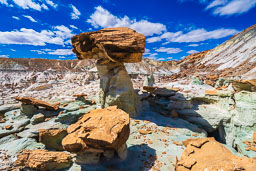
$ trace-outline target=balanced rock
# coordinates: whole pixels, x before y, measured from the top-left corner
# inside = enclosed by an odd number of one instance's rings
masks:
[[[234,155],[234,154],[221,144],[217,142],[214,138],[203,138],[201,139],[190,139],[183,142],[184,143],[182,144],[186,146],[186,150],[183,153],[180,159],[176,164],[176,171],[189,171],[210,170],[208,171],[217,170],[233,170],[231,171],[239,170],[254,171],[256,167],[256,160],[244,157],[239,157]]]
[[[59,108],[59,103],[57,103],[53,105],[50,104],[44,101],[37,99],[29,97],[15,97],[15,100],[22,102],[22,104],[29,105],[40,106],[50,110],[58,110]]]
[[[121,27],[119,28],[108,28],[93,32],[88,32],[77,35],[72,38],[73,52],[77,55],[78,59],[93,59],[97,60],[96,65],[99,73],[100,79],[100,94],[99,100],[101,108],[103,108],[114,105],[118,106],[118,108],[122,109],[131,115],[135,115],[137,113],[136,106],[136,100],[133,85],[124,65],[124,63],[131,63],[140,62],[142,59],[142,55],[145,50],[145,36],[136,32],[136,31],[129,28]]]
[[[124,63],[131,62],[140,62],[142,59],[142,55],[145,49],[145,36],[136,32],[135,30],[129,28],[123,27],[117,28],[106,28],[98,31],[92,32],[88,32],[82,33],[73,37],[72,38],[73,52],[77,54],[78,59],[101,59],[105,58],[112,61]]]
[[[63,152],[56,152],[39,149],[37,150],[23,150],[22,153],[18,155],[18,159],[15,161],[14,165],[17,167],[29,168],[39,170],[48,170],[63,169],[71,166],[72,162],[72,158],[70,154]]]
[[[93,110],[86,114],[79,120],[74,124],[70,125],[67,130],[68,134],[62,141],[63,148],[67,151],[80,154],[93,152],[96,153],[102,153],[107,150],[111,150],[120,151],[120,150],[126,142],[129,136],[130,131],[129,122],[129,115],[120,109],[114,106],[103,109],[99,109]]]

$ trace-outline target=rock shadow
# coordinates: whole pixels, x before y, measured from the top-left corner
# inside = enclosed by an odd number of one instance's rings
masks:
[[[200,107],[198,106],[207,105],[215,102],[205,98],[197,98],[189,100],[182,94],[176,91],[175,94],[171,96],[166,97],[157,95],[152,93],[145,98],[145,95],[140,97],[141,105],[140,105],[142,109],[139,115],[133,118],[135,119],[148,120],[158,125],[159,126],[175,128],[185,128],[198,133],[210,133],[215,131],[215,134],[208,134],[211,136],[218,137],[218,130],[211,125],[208,120],[204,119],[204,116],[200,115],[197,111]],[[173,111],[177,112],[178,116],[173,115]],[[223,138],[218,138],[221,139],[225,144],[225,140]],[[169,91],[171,90],[165,89]],[[223,128],[221,131],[223,132]]]
[[[89,164],[85,165],[81,165],[81,170],[96,171],[107,171],[105,170],[112,171],[138,171],[142,170],[145,171],[149,170],[153,167],[156,160],[156,153],[155,149],[153,149],[146,144],[143,144],[139,145],[133,145],[129,147],[128,148],[128,154],[126,160],[122,161],[120,161],[117,157],[113,159],[101,159],[100,163],[96,165],[91,165]]]

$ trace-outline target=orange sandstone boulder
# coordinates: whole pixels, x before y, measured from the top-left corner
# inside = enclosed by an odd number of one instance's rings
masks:
[[[130,131],[129,124],[129,115],[125,112],[123,110],[119,109],[115,106],[113,106],[103,109],[99,109],[93,110],[86,114],[82,117],[74,124],[70,125],[67,130],[68,134],[62,141],[62,145],[64,149],[70,152],[78,153],[82,153],[90,151],[93,152],[103,152],[103,150],[110,149],[118,150],[123,144],[125,144],[129,136]]]
[[[256,165],[256,160],[244,157],[239,157],[234,155],[234,154],[221,144],[217,142],[214,138],[201,138],[197,139],[188,139],[182,143],[186,146],[186,150],[183,153],[180,159],[176,164],[176,171],[205,171],[203,170],[216,171],[220,170],[227,171],[234,171],[238,170],[255,171]]]
[[[71,166],[72,162],[72,157],[68,153],[62,152],[57,152],[49,151],[41,149],[37,149],[39,150],[23,150],[22,153],[19,154],[17,159],[15,163],[13,164],[17,167],[18,167],[25,168],[23,167],[39,170],[48,170],[63,169]]]

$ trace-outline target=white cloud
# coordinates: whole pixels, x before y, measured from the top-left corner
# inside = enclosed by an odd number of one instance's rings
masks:
[[[31,52],[35,52],[39,54],[45,54],[47,53],[41,50],[30,50]]]
[[[189,44],[188,46],[192,47],[196,47],[200,45],[198,44]]]
[[[23,15],[23,17],[27,18],[32,22],[38,22],[32,17],[27,15]]]
[[[0,55],[1,58],[9,58],[9,55]]]
[[[9,49],[14,52],[17,50],[13,49]]]
[[[227,15],[240,14],[244,13],[248,11],[256,6],[256,0],[234,0],[230,1],[222,6],[220,6],[214,9],[214,14],[221,15]]]
[[[16,16],[12,16],[13,19],[20,20],[20,18]]]
[[[163,58],[158,58],[155,60],[159,61],[163,61],[167,59]]]
[[[72,37],[72,31],[68,28],[62,25],[61,26],[57,26],[53,27],[53,30],[42,30],[38,32],[32,29],[22,28],[20,30],[16,30],[3,32],[0,31],[0,44],[23,44],[37,46],[45,46],[47,42],[49,44],[63,45],[70,44],[70,37]]]
[[[208,9],[222,5],[226,4],[228,1],[229,0],[213,0],[212,3],[211,3],[205,8]]]
[[[79,28],[73,25],[70,25],[70,27],[74,29],[78,29]]]
[[[191,50],[186,52],[189,54],[199,53],[199,51],[195,50]]]
[[[161,48],[154,50],[157,52],[164,52],[168,54],[174,54],[178,53],[182,51],[180,48],[171,48],[159,47]]]
[[[33,0],[13,0],[14,3],[20,7],[24,9],[33,9],[39,11],[41,11],[42,6],[41,5],[37,3],[32,1]]]
[[[149,43],[152,43],[157,42],[162,40],[162,38],[160,37],[150,37],[149,39],[148,37],[146,41]]]
[[[81,14],[80,12],[74,5],[70,4],[71,9],[72,7],[73,12],[71,14],[71,19],[79,19]]]
[[[246,12],[250,10],[256,6],[256,0],[178,0],[179,2],[192,1],[199,1],[199,3],[202,3],[207,5],[206,10],[212,9],[213,14],[222,16],[225,15],[230,15],[241,14]]]
[[[163,39],[164,39],[169,42],[180,42],[178,43],[184,42],[188,42],[186,43],[193,42],[199,42],[211,39],[218,39],[233,35],[240,32],[234,29],[225,29],[223,28],[211,31],[208,31],[202,28],[203,29],[199,29],[193,30],[187,33],[184,33],[181,31],[175,33],[169,32],[167,32],[160,36],[154,39],[147,40],[148,43],[150,43],[162,40]],[[151,41],[154,40],[156,41]]]
[[[102,28],[119,27],[128,27],[136,30],[137,32],[145,34],[147,36],[155,34],[160,34],[165,31],[166,31],[166,26],[160,23],[153,23],[146,20],[142,20],[138,21],[135,19],[131,20],[128,16],[120,17],[115,16],[105,9],[100,6],[98,6],[93,14],[89,17],[91,18],[86,21],[89,23],[95,28],[104,27]]]
[[[7,0],[0,0],[0,3],[8,6]]]
[[[72,49],[58,49],[48,52],[48,54],[55,55],[72,55],[73,54]]]
[[[64,56],[59,56],[59,58],[63,59],[67,58]]]
[[[53,1],[49,0],[44,1],[49,5],[54,8],[57,8],[58,6],[58,4],[55,4]]]
[[[174,59],[172,58],[174,57],[168,57],[165,59],[170,60]]]

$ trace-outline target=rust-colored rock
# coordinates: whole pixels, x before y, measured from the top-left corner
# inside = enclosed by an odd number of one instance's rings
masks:
[[[126,62],[130,63],[139,62],[142,60],[142,55],[145,49],[145,36],[136,32],[135,30],[129,28],[123,27],[117,28],[106,28],[98,31],[92,32],[88,32],[82,33],[73,37],[72,38],[73,52],[77,54],[78,59],[107,59],[113,62],[120,62],[124,63]]]
[[[70,152],[79,153],[83,153],[89,151],[101,151],[104,149],[113,149],[117,150],[124,144],[125,144],[129,136],[130,131],[129,124],[129,115],[122,110],[117,108],[116,106],[112,106],[104,109],[99,109],[93,110],[86,114],[79,120],[74,124],[70,125],[67,130],[68,134],[63,140],[62,143],[64,149]]]
[[[218,95],[218,90],[214,89],[212,90],[205,90],[205,95],[212,95],[213,96]]]
[[[61,142],[62,142],[63,138],[67,135],[67,131],[64,129],[40,129],[38,130],[39,134],[39,142],[41,142],[46,145],[47,148],[58,150],[63,150]]]
[[[239,157],[234,155],[234,154],[221,144],[217,142],[214,138],[204,138],[200,139],[190,139],[182,143],[187,147],[183,153],[180,159],[176,164],[176,171],[200,171],[207,170],[211,171],[216,170],[228,170],[232,171],[239,170],[254,171],[256,167],[256,160],[244,157]]]
[[[253,134],[253,142],[256,143],[256,129]]]
[[[232,84],[233,89],[236,91],[240,91],[244,90],[247,91],[256,92],[256,79],[252,80],[248,80],[238,81],[234,81]]]
[[[7,130],[10,130],[14,127],[11,125],[6,125],[4,128]]]
[[[206,79],[214,81],[217,81],[219,77],[217,74],[211,74],[213,75],[208,75],[207,74]]]
[[[39,149],[37,150],[23,150],[18,156],[18,158],[14,164],[15,166],[26,167],[38,170],[49,170],[62,169],[70,167],[72,163],[72,158],[68,153],[62,152],[56,152]]]
[[[32,105],[44,107],[47,109],[52,110],[58,110],[59,108],[59,103],[57,103],[53,105],[50,104],[44,101],[37,99],[29,97],[15,97],[15,100],[22,102],[24,104],[28,105]]]

